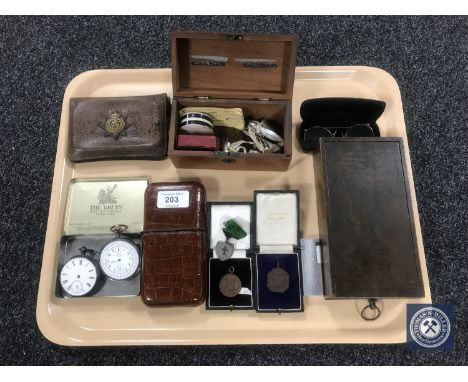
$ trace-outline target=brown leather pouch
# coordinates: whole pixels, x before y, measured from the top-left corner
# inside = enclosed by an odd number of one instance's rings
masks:
[[[169,104],[166,94],[146,96],[116,97],[70,98],[68,150],[69,159],[74,162],[80,162],[101,160],[132,159],[163,160],[166,156],[167,148],[167,131]]]
[[[205,190],[202,184],[195,182],[185,182],[183,183],[154,183],[149,185],[145,194],[145,212],[143,242],[143,259],[141,283],[141,295],[144,303],[151,306],[200,305],[205,299],[205,242],[206,238],[205,211]]]

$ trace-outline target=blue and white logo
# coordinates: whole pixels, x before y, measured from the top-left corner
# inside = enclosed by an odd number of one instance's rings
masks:
[[[453,330],[451,322],[453,315],[453,311],[452,306],[446,305],[428,305],[408,304],[408,346],[412,349],[419,348],[434,349],[451,349],[453,346]]]

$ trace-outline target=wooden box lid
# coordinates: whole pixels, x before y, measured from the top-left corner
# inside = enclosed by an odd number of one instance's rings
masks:
[[[424,296],[424,287],[422,279],[410,196],[408,192],[408,179],[402,138],[389,138],[320,138],[320,147],[323,176],[323,196],[325,203],[319,206],[324,209],[327,225],[321,225],[320,230],[326,244],[324,250],[324,277],[325,293],[328,298],[412,298]]]
[[[240,34],[197,32],[173,32],[171,36],[172,44],[172,63],[173,91],[174,97],[203,97],[249,99],[271,99],[284,100],[292,98],[296,58],[297,42],[297,36],[293,35],[258,34]]]

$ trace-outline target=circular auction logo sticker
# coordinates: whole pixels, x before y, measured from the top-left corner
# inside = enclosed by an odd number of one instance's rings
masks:
[[[451,329],[449,319],[443,311],[437,308],[431,307],[426,307],[416,312],[411,320],[410,327],[410,333],[415,342],[424,347],[431,348],[437,347],[443,344],[449,337]]]

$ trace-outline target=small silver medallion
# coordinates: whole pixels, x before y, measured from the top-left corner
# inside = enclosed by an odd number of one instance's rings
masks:
[[[267,275],[267,287],[271,292],[276,293],[282,293],[286,292],[289,288],[289,274],[282,268],[278,265],[270,271]]]
[[[215,252],[218,257],[221,261],[224,261],[228,259],[233,255],[234,249],[234,245],[228,242],[222,241],[218,241],[215,247]]]
[[[238,295],[240,291],[242,286],[239,277],[234,274],[234,267],[230,266],[228,269],[228,273],[222,277],[219,283],[219,289],[222,295],[226,297],[230,298],[234,297]]]

